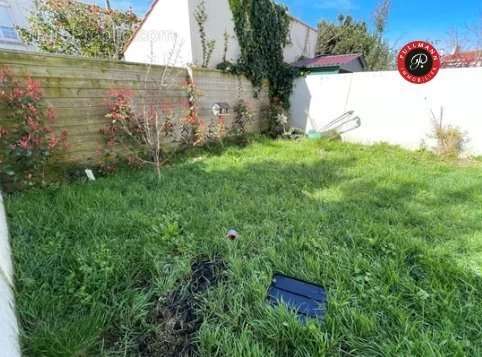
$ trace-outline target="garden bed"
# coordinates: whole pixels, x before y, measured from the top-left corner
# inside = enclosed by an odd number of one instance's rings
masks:
[[[178,353],[227,356],[405,355],[482,355],[482,172],[479,162],[462,167],[441,161],[427,153],[413,153],[382,145],[370,147],[312,141],[289,142],[261,139],[244,148],[229,147],[221,153],[199,153],[183,158],[163,169],[159,180],[152,171],[128,171],[90,183],[81,183],[9,196],[6,200],[15,261],[18,312],[23,331],[22,342],[25,355],[37,356],[92,355],[154,355],[165,348],[163,341],[175,340]],[[266,294],[273,272],[280,272],[325,286],[329,301],[325,322],[301,324],[285,308],[267,308]],[[240,232],[240,238],[234,242],[225,238],[226,230],[233,228]],[[204,287],[199,287],[199,267],[210,277]],[[215,265],[216,275],[199,263]],[[180,336],[168,331],[170,326],[182,332]],[[177,315],[183,318],[168,325]]]

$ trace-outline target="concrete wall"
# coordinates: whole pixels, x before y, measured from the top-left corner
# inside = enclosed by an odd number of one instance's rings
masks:
[[[27,19],[34,6],[34,0],[0,0],[0,5],[6,5],[15,26],[24,27],[27,25]],[[32,50],[32,48],[24,44],[20,41],[16,41],[4,40],[0,39],[0,48],[4,49],[23,50]]]
[[[98,158],[97,150],[101,148],[102,137],[99,131],[108,123],[105,117],[108,110],[106,99],[111,89],[127,89],[131,90],[137,103],[159,106],[164,110],[174,114],[179,121],[185,118],[189,111],[189,105],[186,85],[187,71],[183,68],[169,68],[167,80],[161,83],[165,73],[165,67],[115,61],[90,59],[74,57],[10,51],[0,51],[0,67],[7,65],[20,79],[31,77],[35,80],[39,81],[45,98],[43,104],[52,106],[57,114],[56,128],[68,130],[69,151],[66,159],[70,161],[95,162]],[[212,105],[218,102],[226,102],[232,107],[242,98],[256,117],[249,127],[249,131],[258,131],[265,125],[260,114],[262,106],[268,102],[267,89],[263,90],[257,98],[253,97],[253,88],[249,79],[225,74],[215,70],[207,70],[197,69],[193,74],[199,96],[199,115],[208,124],[217,119],[211,112]],[[7,121],[8,108],[1,104],[0,109],[0,127],[7,127],[14,124]],[[233,117],[232,111],[226,118],[226,130],[230,129]]]
[[[289,63],[293,63],[297,61],[302,57],[306,57],[311,58],[315,56],[318,36],[318,31],[313,28],[308,26],[299,20],[292,17],[290,28],[290,33],[289,38],[290,42],[284,51],[285,62]]]
[[[20,348],[18,338],[18,325],[16,317],[14,298],[12,290],[14,285],[13,282],[13,270],[7,222],[1,191],[0,193],[0,348],[0,356],[16,357],[20,355]]]
[[[414,85],[407,82],[396,72],[372,72],[332,75],[312,75],[297,80],[292,100],[292,125],[308,131],[313,128],[320,128],[336,117],[349,110],[353,110],[361,117],[362,127],[343,136],[348,141],[365,143],[386,142],[412,149],[420,148],[423,142],[430,147],[434,145],[434,141],[429,137],[432,127],[430,111],[432,110],[438,115],[442,106],[444,110],[444,123],[456,126],[467,133],[470,141],[467,145],[467,151],[472,154],[482,155],[482,110],[481,99],[482,68],[465,68],[463,69],[443,69],[433,81],[423,85]],[[311,120],[305,113],[309,113]]]
[[[158,0],[140,32],[148,35],[136,36],[128,47],[125,53],[125,60],[146,63],[167,64],[162,55],[157,55],[153,62],[149,54],[152,47],[159,53],[165,53],[170,44],[163,36],[149,36],[148,33],[176,33],[178,37],[184,40],[183,52],[178,65],[183,65],[187,63],[201,66],[203,56],[198,24],[197,24],[194,17],[195,11],[201,0],[179,0],[175,2],[166,0]],[[215,48],[209,64],[209,68],[214,68],[223,60],[224,48],[224,32],[228,33],[230,40],[228,46],[227,59],[232,62],[236,62],[240,54],[240,48],[235,34],[233,17],[228,0],[206,0],[206,9],[208,19],[205,25],[208,40],[215,40]],[[317,31],[296,19],[292,19],[290,30],[290,43],[285,50],[285,61],[289,63],[297,61],[301,56],[314,57],[316,51]]]

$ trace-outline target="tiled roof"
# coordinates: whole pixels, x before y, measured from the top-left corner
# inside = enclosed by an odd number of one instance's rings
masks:
[[[466,67],[482,67],[482,50],[478,50],[480,51],[459,52],[449,55],[442,56],[441,60],[443,68]]]
[[[301,60],[294,64],[295,67],[304,68],[320,68],[333,67],[345,65],[350,63],[358,59],[362,59],[362,54],[347,54],[345,55],[323,55],[310,59],[305,59]]]

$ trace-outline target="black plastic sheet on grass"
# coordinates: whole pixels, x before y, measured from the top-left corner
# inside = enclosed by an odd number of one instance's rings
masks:
[[[200,305],[200,296],[210,288],[215,286],[225,277],[226,263],[220,257],[211,260],[201,259],[193,263],[191,267],[191,275],[189,281],[182,281],[175,290],[159,299],[149,319],[150,324],[159,327],[154,331],[143,338],[139,344],[139,352],[141,356],[160,356],[171,357],[195,355],[196,349],[193,338],[203,322],[202,318],[198,312]]]

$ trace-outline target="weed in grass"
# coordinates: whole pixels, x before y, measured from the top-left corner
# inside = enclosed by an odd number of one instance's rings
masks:
[[[432,118],[432,138],[436,139],[436,143],[435,152],[441,156],[450,159],[458,159],[464,150],[464,146],[468,141],[468,136],[460,129],[451,125],[444,125],[444,109],[441,107],[439,116],[437,118],[432,110],[431,112]]]

